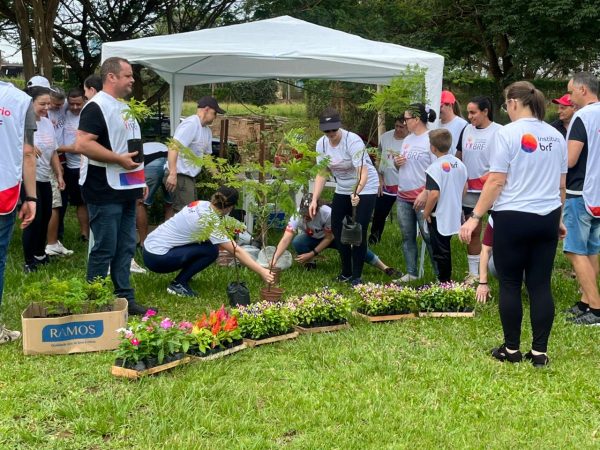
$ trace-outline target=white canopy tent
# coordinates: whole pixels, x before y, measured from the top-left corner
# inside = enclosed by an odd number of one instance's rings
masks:
[[[410,64],[426,68],[426,88],[431,106],[439,113],[444,58],[436,54],[392,44],[367,40],[351,34],[316,25],[286,15],[277,18],[185,33],[106,43],[102,45],[102,61],[110,57],[117,56],[152,69],[170,84],[171,130],[175,130],[180,117],[184,86],[220,82],[277,78],[300,79],[323,79],[386,85]]]

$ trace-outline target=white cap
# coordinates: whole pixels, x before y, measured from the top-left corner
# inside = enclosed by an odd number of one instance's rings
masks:
[[[42,76],[36,75],[31,78],[27,83],[27,87],[43,87],[52,90],[52,89],[48,80],[48,79]]]

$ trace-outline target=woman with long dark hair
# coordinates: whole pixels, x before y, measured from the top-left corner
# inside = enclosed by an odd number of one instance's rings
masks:
[[[26,273],[35,272],[39,266],[48,263],[48,257],[45,252],[47,231],[52,211],[52,191],[50,178],[53,172],[57,179],[59,189],[63,190],[65,186],[63,178],[63,170],[56,151],[58,147],[52,122],[47,118],[51,100],[49,88],[38,86],[31,86],[26,89],[26,93],[32,97],[37,129],[34,134],[34,149],[37,157],[36,170],[37,203],[35,219],[23,232],[22,242],[25,262],[24,269]]]
[[[504,343],[492,351],[492,356],[500,361],[519,362],[524,358],[519,349],[523,311],[521,292],[524,277],[529,297],[531,322],[533,338],[531,350],[523,356],[538,368],[548,364],[547,347],[554,317],[554,304],[551,289],[551,275],[559,237],[564,237],[566,230],[561,220],[561,211],[565,196],[567,161],[566,143],[559,131],[544,122],[545,106],[544,95],[529,82],[521,81],[511,84],[504,92],[505,104],[511,123],[498,130],[493,137],[490,161],[490,173],[471,216],[461,227],[460,237],[463,242],[469,242],[483,215],[493,206],[494,233],[493,253],[500,286],[499,301],[500,316],[504,333]]]

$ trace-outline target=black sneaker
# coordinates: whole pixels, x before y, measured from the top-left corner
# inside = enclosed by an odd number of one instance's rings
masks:
[[[402,272],[399,271],[392,267],[388,267],[388,268],[384,270],[384,273],[389,276],[395,279],[397,278],[401,278],[403,276]]]
[[[148,310],[152,310],[158,313],[158,309],[153,307],[147,307],[139,304],[135,302],[129,302],[128,309],[128,314],[131,315],[137,315],[142,316],[146,314]]]
[[[368,244],[371,246],[375,245],[379,243],[380,239],[379,237],[374,235],[370,235],[368,239]]]
[[[549,363],[549,359],[547,355],[546,354],[534,355],[533,355],[531,351],[528,351],[524,356],[524,358],[530,361],[534,367],[539,368],[546,367]]]
[[[198,294],[189,287],[177,282],[171,282],[167,288],[167,292],[170,294],[176,295],[184,297],[196,297]]]
[[[26,262],[24,265],[24,273],[26,273],[27,274],[36,272],[38,269],[38,268],[37,264],[33,263],[27,264]]]
[[[46,265],[50,263],[50,258],[46,253],[43,257],[35,256],[34,255],[34,259],[35,265],[40,266]]]
[[[360,278],[352,278],[350,281],[350,283],[353,287],[356,286],[363,284],[363,280],[359,277]]]
[[[352,277],[350,276],[346,276],[342,274],[341,274],[334,278],[335,283],[336,282],[345,283],[350,283],[352,279]]]
[[[582,313],[578,316],[570,320],[571,323],[578,325],[596,326],[600,326],[600,316],[596,316],[593,312],[589,311]]]
[[[501,346],[492,350],[491,355],[498,360],[503,362],[506,361],[513,363],[521,362],[523,357],[522,353],[518,350],[514,353],[509,353],[505,344],[502,344]]]
[[[564,311],[565,315],[566,314],[574,316],[578,316],[588,311],[589,307],[585,310],[581,310],[581,308],[579,308],[579,302]]]
[[[317,264],[316,261],[311,261],[304,264],[304,266],[305,270],[308,271],[314,270],[317,268]]]

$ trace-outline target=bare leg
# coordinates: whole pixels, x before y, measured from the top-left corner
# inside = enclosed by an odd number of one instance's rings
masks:
[[[147,206],[142,203],[144,202],[138,202],[136,212],[136,224],[140,240],[140,245],[142,246],[148,234],[148,221]]]
[[[87,207],[86,205],[78,205],[76,211],[76,212],[80,227],[80,235],[86,237],[84,238],[89,238],[89,217]]]
[[[566,256],[571,262],[573,266],[583,293],[582,301],[589,304],[590,307],[596,309],[600,309],[600,296],[596,281],[598,274],[598,266],[597,255],[585,256],[587,255],[579,255],[565,251]],[[596,260],[592,262],[592,256]]]
[[[47,245],[55,245],[58,241],[59,216],[59,208],[53,208],[52,211],[50,220],[48,225],[47,238]]]

